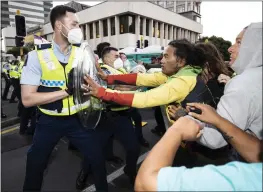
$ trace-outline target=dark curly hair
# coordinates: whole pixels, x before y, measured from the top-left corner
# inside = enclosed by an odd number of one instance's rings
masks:
[[[203,68],[204,68],[206,60],[205,54],[203,50],[195,46],[187,40],[186,39],[182,39],[180,40],[174,40],[170,42],[169,43],[168,45],[173,47],[175,48],[174,55],[178,58],[184,60],[185,60],[185,65],[197,66]]]

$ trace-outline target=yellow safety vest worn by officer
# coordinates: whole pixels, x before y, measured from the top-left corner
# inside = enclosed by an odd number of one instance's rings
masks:
[[[52,92],[66,89],[68,81],[68,75],[69,73],[78,61],[76,57],[80,47],[72,46],[71,53],[67,64],[63,65],[59,62],[55,55],[53,51],[52,44],[44,44],[37,46],[37,53],[39,61],[41,66],[42,72],[41,80],[40,81],[40,85],[38,89],[39,92]],[[67,116],[75,114],[81,109],[86,109],[89,105],[89,101],[83,103],[81,108],[78,108],[74,103],[73,96],[69,96],[61,100],[55,101],[55,102],[38,106],[41,112],[48,115],[55,116]]]
[[[123,74],[127,74],[126,70],[122,68],[118,69],[118,70],[108,65],[103,64],[99,67],[101,67],[101,69],[105,69],[109,71],[111,73],[109,74],[116,75]],[[123,106],[119,105],[121,106],[113,107],[109,108],[112,110],[110,111],[121,111],[129,109],[131,107]]]
[[[11,65],[10,71],[9,72],[10,78],[17,79],[21,78],[20,77],[19,70],[19,66],[15,65]]]

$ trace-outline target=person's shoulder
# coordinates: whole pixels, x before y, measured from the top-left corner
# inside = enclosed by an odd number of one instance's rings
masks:
[[[38,55],[36,50],[33,50],[28,53],[23,66],[25,67],[29,65],[39,65]]]

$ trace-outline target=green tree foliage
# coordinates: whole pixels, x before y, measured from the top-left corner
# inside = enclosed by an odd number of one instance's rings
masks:
[[[229,41],[225,40],[221,37],[212,36],[210,37],[203,37],[199,40],[202,42],[205,42],[207,38],[208,40],[208,41],[213,43],[218,49],[222,54],[224,58],[225,61],[229,61],[230,57],[230,55],[228,51],[228,48],[233,44]]]
[[[13,47],[7,51],[7,54],[13,54],[15,57],[20,56],[20,48],[18,47]],[[26,55],[30,50],[31,49],[27,47],[23,47],[23,54]]]

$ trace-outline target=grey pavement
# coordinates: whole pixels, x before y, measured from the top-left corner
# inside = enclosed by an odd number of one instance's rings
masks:
[[[42,191],[77,191],[75,188],[75,180],[80,170],[81,162],[81,155],[75,152],[68,151],[68,142],[66,138],[62,138],[54,150],[50,159],[49,165],[45,174]],[[20,136],[17,131],[10,134],[2,135],[2,185],[1,187],[2,191],[21,191],[25,174],[26,153],[32,140],[31,136]],[[133,191],[132,190],[127,177],[123,174],[115,174],[116,170],[118,170],[124,165],[116,165],[107,163],[106,167],[108,172],[109,178],[113,175],[115,175],[113,181],[109,182],[109,190],[112,191]],[[150,143],[151,147],[158,141],[158,137],[150,132],[150,129],[154,127],[156,123],[154,119],[153,109],[147,109],[145,110],[141,110],[142,119],[149,124],[143,127],[143,133],[145,137]],[[125,160],[125,152],[122,146],[116,141],[114,141],[114,154]],[[141,155],[145,154],[150,148],[141,147]],[[92,186],[92,175],[87,182],[87,186]]]

